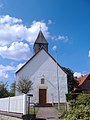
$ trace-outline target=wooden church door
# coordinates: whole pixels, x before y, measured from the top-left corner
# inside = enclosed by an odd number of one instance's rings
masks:
[[[46,89],[39,89],[39,103],[41,104],[45,104],[46,102]]]

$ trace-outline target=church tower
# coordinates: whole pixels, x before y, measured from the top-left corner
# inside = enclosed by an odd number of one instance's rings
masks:
[[[34,48],[33,46],[34,50],[35,55],[41,48],[44,48],[47,52],[48,50],[48,43],[43,34],[41,30],[40,30],[36,40],[34,44]]]

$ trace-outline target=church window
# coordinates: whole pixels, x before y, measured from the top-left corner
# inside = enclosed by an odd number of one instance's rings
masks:
[[[43,77],[41,80],[41,84],[45,84],[45,79]]]

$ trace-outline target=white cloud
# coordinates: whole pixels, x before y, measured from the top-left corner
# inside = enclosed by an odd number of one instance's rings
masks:
[[[35,42],[33,41],[35,41],[37,36],[40,29],[40,25],[41,27],[41,29],[45,37],[48,38],[49,37],[48,26],[47,28],[46,23],[38,21],[36,22],[37,21],[33,21],[31,26],[32,27],[28,28],[28,34],[26,40],[30,42],[31,44]]]
[[[13,17],[11,17],[8,15],[4,16],[0,16],[0,24],[8,24],[21,23],[22,21],[23,20]]]
[[[23,26],[23,22],[22,19],[20,19],[13,17],[8,16],[10,15],[6,15],[4,16],[0,16],[0,55],[1,57],[15,60],[22,59],[26,59],[31,56],[29,56],[31,52],[29,48],[29,45],[32,45],[34,42],[35,41],[40,29],[40,25],[42,30],[42,31],[46,38],[50,37],[49,36],[48,28],[45,22],[43,21],[33,21],[31,25],[28,27],[24,25]],[[26,42],[27,44],[24,43]]]
[[[35,40],[37,36],[40,29],[40,25],[42,27],[42,31],[47,39],[48,35],[49,37],[48,27],[45,25],[47,24],[42,21],[33,21],[30,27],[28,27],[24,25],[23,25],[22,21],[23,22],[22,20],[14,17],[11,17],[8,15],[4,16],[0,16],[0,45],[2,45],[2,46],[11,44],[12,42],[21,41],[27,41],[31,44],[34,43]]]
[[[8,72],[13,71],[16,69],[16,68],[12,66],[8,66],[0,65],[0,78],[1,80],[6,79],[8,79],[9,75]]]
[[[10,46],[10,47],[5,46],[1,46],[0,49],[0,55],[1,57],[15,60],[21,60],[22,59],[27,60],[30,56],[30,50],[28,44],[25,43],[25,44],[22,42],[13,42]]]
[[[90,57],[90,51],[89,49],[88,57]]]
[[[49,19],[48,21],[48,25],[55,24],[55,22],[53,22],[53,21]]]
[[[66,42],[68,41],[68,37],[63,35],[58,35],[56,39],[56,40],[60,40]]]
[[[48,20],[48,24],[52,24],[52,20]]]
[[[12,17],[8,15],[4,15],[6,16],[0,16],[0,55],[1,57],[10,59],[17,60],[25,59],[25,60],[29,57],[31,52],[29,48],[29,45],[32,45],[36,39],[40,29],[40,25],[41,27],[41,29],[43,33],[46,38],[46,39],[50,36],[48,30],[48,28],[45,22],[43,21],[33,21],[31,25],[28,27],[24,25],[22,19],[17,19],[19,18]],[[52,39],[56,40],[60,40],[66,42],[68,41],[68,37],[67,36],[63,36],[59,35],[54,37],[52,35]],[[48,24],[52,24],[52,21],[50,20],[48,20]],[[26,42],[27,44],[24,43]]]
[[[82,73],[81,75],[81,72],[75,72],[74,75],[74,77],[78,77],[77,78],[81,77]]]
[[[16,24],[11,25],[9,24],[1,24],[0,27],[0,45],[5,46],[5,45],[9,45],[13,42],[22,41],[26,40],[26,39],[28,32],[26,27],[22,25]]]
[[[51,36],[52,41],[53,40],[65,42],[65,43],[68,42],[69,38],[68,40],[68,36],[60,35],[56,36]]]
[[[55,44],[52,48],[53,52],[54,51],[58,48],[57,47]]]

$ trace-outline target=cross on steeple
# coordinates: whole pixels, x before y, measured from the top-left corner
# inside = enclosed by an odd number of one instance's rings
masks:
[[[42,28],[40,24],[40,32]]]

